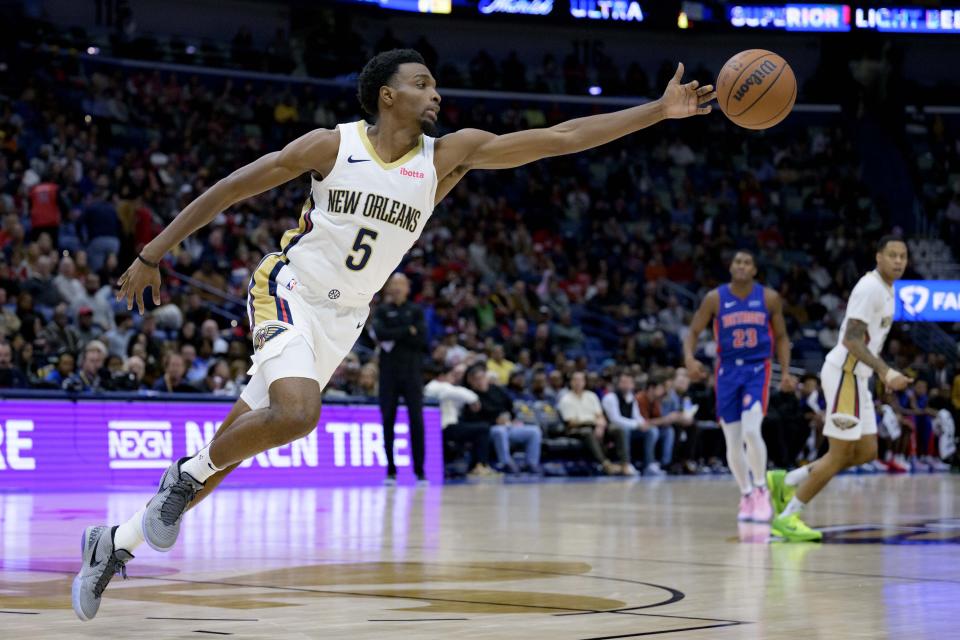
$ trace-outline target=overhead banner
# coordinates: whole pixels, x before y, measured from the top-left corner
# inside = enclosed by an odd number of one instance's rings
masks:
[[[728,23],[735,28],[744,28],[812,32],[847,32],[853,30],[871,30],[890,33],[947,34],[960,33],[960,8],[921,8],[906,6],[869,7],[861,8],[848,4],[794,3],[777,4],[735,4],[728,7]]]
[[[904,280],[895,282],[895,309],[894,320],[911,322],[960,322],[960,280]]]
[[[231,406],[221,402],[145,402],[0,399],[0,490],[95,490],[155,487],[162,473],[175,460],[195,453],[210,441]],[[227,480],[225,486],[250,487],[320,486],[329,487],[381,485],[387,472],[380,409],[372,405],[324,405],[317,429],[306,437],[248,459]],[[442,441],[439,408],[425,407],[426,477],[437,485],[443,482]],[[394,450],[400,484],[414,483],[406,408],[398,409]]]

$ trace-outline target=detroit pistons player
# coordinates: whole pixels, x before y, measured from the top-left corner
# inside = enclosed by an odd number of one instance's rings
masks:
[[[791,392],[796,386],[796,379],[789,374],[790,348],[779,294],[755,281],[757,270],[754,256],[746,250],[739,250],[734,256],[730,268],[731,282],[708,292],[695,314],[684,342],[685,361],[692,378],[701,379],[707,375],[703,366],[694,356],[698,337],[713,319],[717,345],[716,386],[717,415],[725,437],[728,465],[741,491],[738,521],[769,522],[773,514],[766,482],[767,451],[761,432],[763,419],[766,414],[774,343],[782,373],[780,389]]]

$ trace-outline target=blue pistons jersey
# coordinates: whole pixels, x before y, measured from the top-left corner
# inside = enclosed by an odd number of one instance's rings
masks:
[[[764,296],[764,287],[756,283],[747,298],[740,298],[731,293],[729,284],[718,287],[719,307],[714,326],[715,337],[717,344],[717,376],[716,385],[718,418],[728,423],[740,421],[741,412],[750,410],[754,404],[759,403],[763,412],[766,413],[773,346],[772,327]]]

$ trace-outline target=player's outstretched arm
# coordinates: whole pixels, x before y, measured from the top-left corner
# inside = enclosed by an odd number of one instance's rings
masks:
[[[866,339],[867,331],[867,324],[861,320],[853,318],[848,318],[845,333],[842,339],[843,346],[858,360],[873,369],[890,389],[897,391],[905,389],[913,380],[887,365],[880,357],[876,356],[869,350]]]
[[[778,362],[781,368],[781,376],[780,389],[785,392],[791,392],[795,390],[797,383],[796,378],[789,373],[791,353],[791,345],[784,318],[782,299],[778,293],[769,288],[765,290],[766,305],[770,314]]]
[[[712,85],[700,87],[697,81],[681,84],[684,67],[680,64],[675,75],[669,82],[662,96],[656,101],[619,111],[569,120],[549,128],[527,130],[501,135],[475,129],[464,129],[444,136],[437,144],[438,168],[441,181],[450,174],[463,173],[472,169],[499,169],[512,168],[545,158],[574,153],[602,145],[655,124],[663,120],[681,118],[710,113],[711,107],[707,104],[717,96]]]
[[[688,332],[683,342],[684,361],[692,380],[699,381],[706,377],[706,371],[702,363],[695,358],[696,347],[699,336],[719,311],[719,294],[717,290],[712,290],[705,296],[693,317]]]
[[[304,135],[278,151],[267,154],[223,178],[189,204],[159,235],[146,245],[140,255],[148,262],[158,264],[166,253],[198,229],[210,223],[218,214],[236,203],[285,183],[309,171],[328,172],[335,162],[339,144],[339,132],[332,130],[316,130]],[[132,308],[135,301],[141,315],[144,311],[143,292],[148,287],[152,287],[154,303],[159,304],[160,273],[158,268],[137,258],[118,280],[117,300],[126,298],[128,310]]]

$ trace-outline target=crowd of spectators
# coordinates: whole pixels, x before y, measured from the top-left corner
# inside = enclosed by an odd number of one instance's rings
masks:
[[[735,247],[754,250],[763,281],[782,294],[796,364],[813,373],[835,341],[849,289],[872,264],[872,239],[891,228],[891,217],[858,178],[858,145],[831,116],[797,116],[796,121],[765,136],[745,136],[718,117],[660,126],[598,149],[508,171],[470,174],[442,204],[402,268],[412,282],[412,299],[424,308],[428,334],[427,368],[442,382],[471,391],[449,423],[451,439],[477,451],[483,438],[492,438],[497,465],[513,471],[510,444],[524,447],[523,465],[539,469],[539,450],[583,449],[606,473],[631,473],[633,459],[643,473],[701,469],[715,457],[696,424],[712,419],[710,388],[689,384],[675,367],[693,302],[724,279]],[[135,390],[237,394],[245,382],[250,346],[243,306],[249,275],[263,254],[274,250],[282,231],[294,227],[308,184],[304,178],[233,207],[166,257],[162,302],[141,318],[113,300],[113,284],[139,248],[193,198],[226,173],[312,128],[360,117],[349,93],[218,78],[132,71],[52,57],[23,72],[0,96],[0,386],[68,389],[72,391]],[[947,357],[919,349],[905,332],[894,331],[887,352],[898,367],[927,383],[893,403],[907,423],[940,404],[960,410],[960,377]],[[590,111],[588,107],[453,99],[444,101],[445,127],[477,126],[500,132],[549,124]],[[373,340],[365,334],[331,381],[327,394],[377,396],[377,356]],[[800,427],[775,456],[794,457],[806,447],[811,420],[800,395],[777,410]],[[941,203],[948,222],[960,188]],[[490,467],[487,452],[475,459],[483,475]],[[709,338],[699,351],[708,360],[716,351]]]

